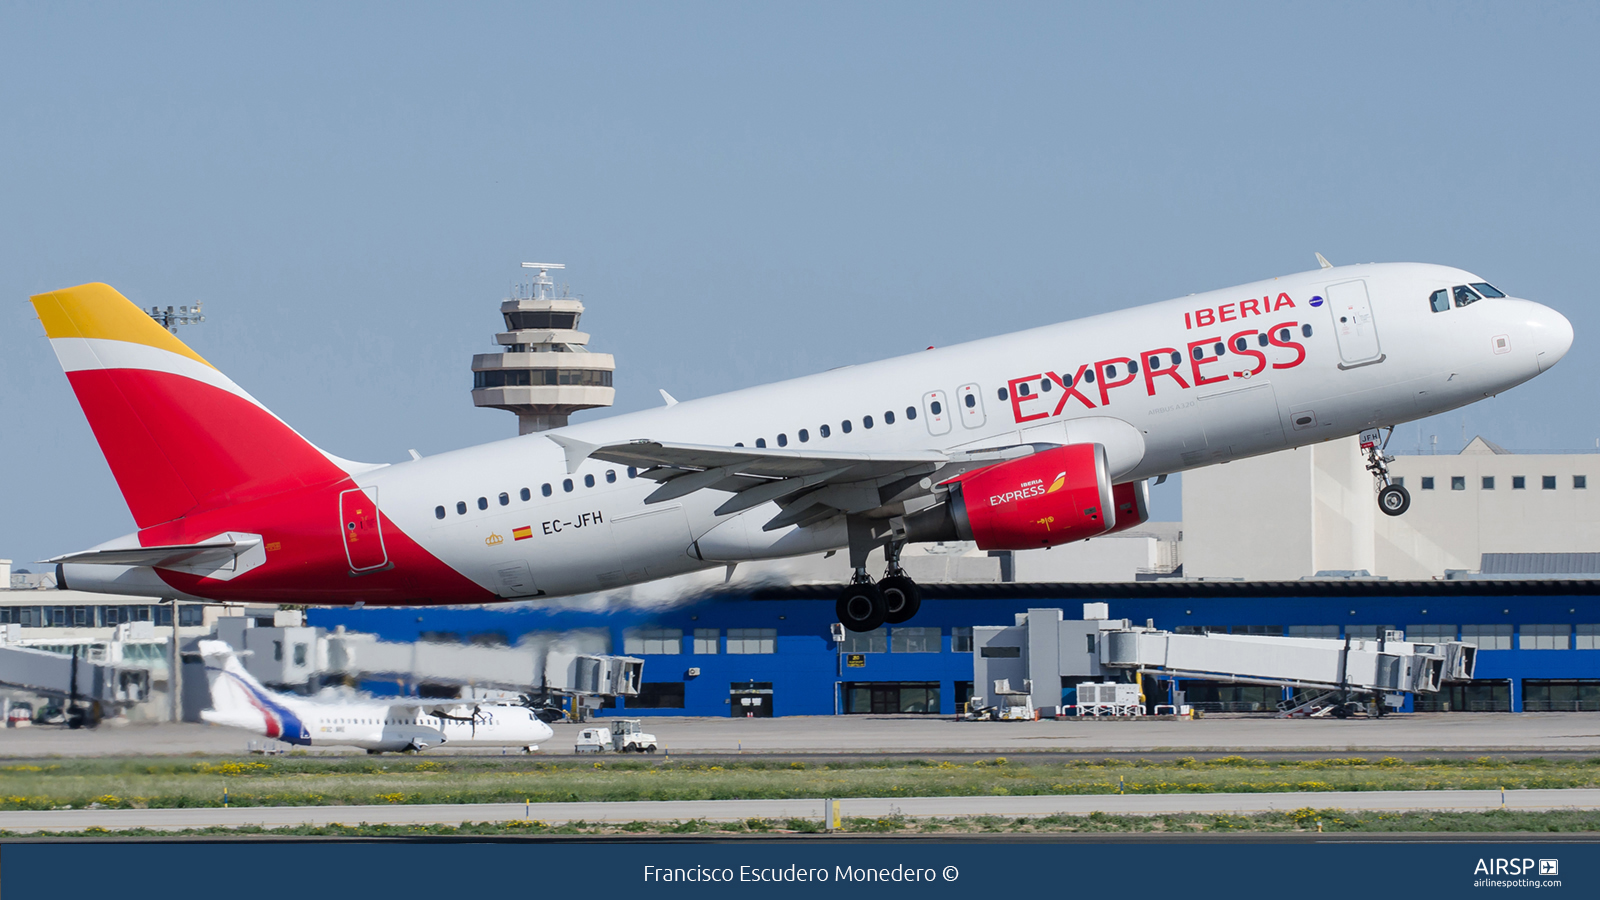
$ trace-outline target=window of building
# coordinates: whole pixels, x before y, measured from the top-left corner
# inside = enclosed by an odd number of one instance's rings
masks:
[[[729,628],[727,632],[727,653],[732,654],[775,654],[776,628]]]
[[[952,652],[959,653],[970,653],[972,649],[973,629],[969,626],[960,626],[951,628],[952,644]]]
[[[308,645],[304,643],[295,643],[293,651],[293,664],[298,667],[303,667],[307,665],[308,655]]]
[[[1019,659],[1021,655],[1021,646],[996,646],[992,645],[980,648],[980,657],[985,658],[1010,659]]]
[[[1512,626],[1508,624],[1462,624],[1461,629],[1461,641],[1475,645],[1481,650],[1501,650],[1512,649]]]
[[[273,641],[273,660],[280,663],[283,659],[283,641]]]
[[[900,653],[937,653],[941,651],[941,631],[939,627],[909,626],[899,626],[891,629],[891,652]]]
[[[1456,641],[1458,632],[1457,626],[1453,624],[1429,623],[1408,625],[1405,630],[1409,640],[1416,642],[1443,641]]]
[[[1405,480],[1403,476],[1390,478],[1392,483],[1398,486],[1404,486]]]
[[[685,707],[685,682],[641,682],[636,695],[625,699],[626,708],[649,709],[681,709]]]
[[[846,637],[839,647],[842,653],[883,653],[888,651],[887,630],[881,627],[868,632],[846,632]]]
[[[441,505],[440,506],[436,506],[435,511],[436,518],[441,519],[445,518],[446,514],[445,508]]]
[[[720,651],[720,629],[695,629],[693,633],[694,643],[693,653],[703,655],[717,655]]]
[[[1483,476],[1481,480],[1481,489],[1487,491],[1495,489],[1495,476]]]
[[[630,628],[624,630],[624,653],[630,655],[676,655],[681,653],[683,633],[681,629],[669,628]]]
[[[1346,636],[1355,639],[1380,640],[1385,638],[1386,632],[1396,630],[1396,626],[1380,624],[1376,625],[1352,625],[1346,626]]]
[[[1600,711],[1600,679],[1526,679],[1523,683],[1523,710],[1530,712],[1561,711]]]
[[[1466,480],[1464,476],[1451,476],[1451,491],[1464,491],[1465,489]]]
[[[1293,637],[1336,639],[1340,638],[1340,625],[1292,625],[1287,627],[1287,635]]]
[[[1542,487],[1543,490],[1556,490],[1556,476],[1547,475],[1541,477]]]
[[[1587,484],[1586,475],[1573,475],[1573,489],[1586,489]]]
[[[1434,490],[1434,478],[1430,476],[1425,476],[1420,479],[1421,483],[1421,490]]]
[[[1575,628],[1575,649],[1586,650],[1600,649],[1600,624],[1577,624]]]
[[[909,682],[857,683],[851,682],[844,685],[845,713],[850,714],[892,714],[901,713],[924,714],[936,714],[940,712],[940,687],[938,682]]]
[[[1520,627],[1519,648],[1525,650],[1565,650],[1571,647],[1572,625],[1564,624],[1525,624]]]
[[[1512,481],[1512,490],[1522,490],[1526,488],[1526,480],[1525,476],[1513,476]]]

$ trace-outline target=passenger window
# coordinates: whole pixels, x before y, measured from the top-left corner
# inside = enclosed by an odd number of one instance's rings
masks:
[[[617,479],[615,470],[606,470],[605,476],[607,483],[615,483]]]
[[[766,443],[764,438],[758,438],[755,443],[756,448],[766,448]]]
[[[825,424],[819,427],[819,433],[824,440],[831,435],[831,429],[829,425]]]
[[[779,447],[787,447],[788,439],[786,433],[780,433],[777,437],[777,443]]]
[[[1225,355],[1226,347],[1221,343],[1219,342],[1214,345],[1214,352],[1219,357]]]
[[[1026,382],[1021,384],[1017,385],[1017,392],[1019,397],[1026,397],[1030,395],[1030,387]],[[938,414],[939,410],[935,408],[933,413]]]
[[[915,407],[908,406],[906,410],[906,416],[908,420],[915,420],[917,416],[917,412]]]
[[[1258,342],[1259,346],[1264,347],[1268,346],[1269,342],[1269,338],[1267,334],[1263,333],[1258,333]]]
[[[969,393],[964,398],[965,405],[969,408],[975,408],[976,404],[975,396]]]
[[[1087,383],[1093,383],[1095,380],[1095,372],[1091,369],[1086,369],[1083,376],[1083,381]]]
[[[486,510],[488,507],[488,502],[486,497],[479,497],[477,500],[477,507],[481,510]]]
[[[1464,307],[1473,303],[1481,298],[1470,288],[1465,285],[1458,285],[1453,288],[1454,302],[1457,307]]]
[[[1236,338],[1235,345],[1235,349],[1240,352],[1245,351],[1248,345],[1247,341],[1243,336]]]
[[[1171,355],[1172,364],[1176,366],[1181,364],[1181,354],[1175,350]]]
[[[1287,341],[1290,336],[1290,331],[1286,328],[1280,330],[1279,335],[1279,341]]]
[[[629,466],[627,470],[627,476],[631,479],[637,477],[637,468]]]
[[[1304,324],[1301,329],[1303,336],[1307,338],[1311,337],[1313,332],[1311,324]]]
[[[844,420],[841,424],[841,430],[848,435],[852,430],[852,424],[850,420]]]
[[[869,429],[874,427],[873,417],[869,415],[863,417],[863,427]]]
[[[801,443],[809,442],[809,431],[803,428],[798,431],[798,437]]]
[[[1008,392],[1006,388],[1003,387],[998,389],[997,396],[999,400],[1004,401],[1008,399]]]
[[[895,415],[893,411],[886,411],[884,414],[884,418],[885,424],[893,425],[895,421]]]
[[[1108,378],[1116,378],[1116,365],[1110,365],[1106,367],[1106,374]]]
[[[525,502],[531,500],[531,492],[529,488],[523,487],[520,492],[520,499]]]
[[[1433,312],[1441,312],[1448,311],[1450,307],[1449,293],[1444,288],[1433,292],[1430,296],[1430,306]]]
[[[553,492],[551,484],[545,482],[541,487],[541,492],[544,497],[550,497]]]
[[[1472,283],[1470,286],[1485,298],[1504,298],[1506,295],[1488,283]]]
[[[1127,365],[1128,365],[1128,370],[1130,374],[1137,374],[1138,370],[1138,366],[1137,362],[1130,360]]]
[[[568,478],[562,482],[564,492],[571,492],[574,487],[572,479]]]
[[[930,405],[930,412],[936,416],[942,414],[942,404],[937,401],[933,401]],[[1024,396],[1026,396],[1026,392],[1025,390],[1020,393]],[[914,414],[912,416],[914,419]]]
[[[1197,346],[1193,348],[1193,358],[1198,361],[1204,359],[1204,351],[1202,347]]]
[[[441,505],[436,507],[435,512],[436,518],[441,519],[445,518],[446,512],[444,507]]]
[[[1158,355],[1153,355],[1148,358],[1149,369],[1156,370],[1160,368],[1161,364],[1161,357]]]
[[[467,504],[464,502],[458,502],[456,505],[458,515],[464,515],[467,511]]]
[[[1041,380],[1041,392],[1050,392],[1053,388],[1051,379],[1047,377]],[[969,406],[973,404],[969,404]]]
[[[509,505],[510,499],[508,493],[503,492],[498,495],[499,504],[503,506]]]
[[[586,474],[584,477],[584,482],[586,487],[591,488],[595,486],[595,479],[593,474]]]

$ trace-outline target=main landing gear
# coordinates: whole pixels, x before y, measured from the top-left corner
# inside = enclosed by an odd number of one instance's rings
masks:
[[[1388,471],[1388,464],[1395,459],[1382,453],[1394,429],[1389,427],[1385,429],[1364,431],[1360,436],[1360,448],[1366,459],[1365,467],[1373,476],[1378,489],[1377,498],[1380,511],[1389,516],[1400,516],[1408,510],[1411,500],[1408,490],[1403,486],[1392,481]]]
[[[864,632],[875,630],[885,624],[900,624],[912,618],[920,610],[921,590],[899,565],[899,558],[903,543],[891,543],[886,548],[888,563],[885,576],[875,584],[867,573],[865,565],[856,566],[851,582],[835,602],[838,619],[849,631]]]

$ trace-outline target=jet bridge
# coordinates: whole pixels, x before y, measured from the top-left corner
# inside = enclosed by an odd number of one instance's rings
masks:
[[[78,653],[63,654],[0,642],[0,685],[62,700],[83,702],[97,708],[90,715],[97,719],[148,700],[150,692],[149,669],[108,665],[91,662]]]
[[[1474,674],[1477,647],[1456,641],[1407,642],[1400,632],[1389,632],[1379,639],[1330,639],[1215,633],[1174,633],[1109,617],[1106,603],[1085,603],[1083,620],[1064,619],[1061,609],[1030,609],[1009,626],[978,626],[973,629],[974,684],[988,685],[1003,679],[1029,693],[1033,707],[1048,714],[1062,704],[1075,702],[1062,694],[1081,683],[1131,681],[1140,675],[1155,679],[1267,685],[1301,690],[1299,704],[1282,709],[1285,715],[1340,713],[1353,696],[1433,693],[1449,682],[1470,680]]]

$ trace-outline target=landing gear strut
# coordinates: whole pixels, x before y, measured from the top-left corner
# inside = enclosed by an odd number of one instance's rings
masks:
[[[1394,458],[1383,453],[1393,432],[1393,427],[1376,429],[1363,432],[1359,437],[1361,450],[1366,459],[1365,467],[1373,476],[1378,489],[1377,498],[1380,511],[1389,516],[1399,516],[1406,512],[1411,501],[1410,495],[1406,488],[1393,482],[1389,476],[1388,465]]]
[[[836,615],[846,629],[855,632],[872,631],[884,625],[902,623],[913,617],[920,608],[921,590],[899,565],[905,534],[886,521],[850,516],[848,522],[850,563],[854,571],[850,583],[836,600]],[[887,565],[884,577],[875,584],[867,572],[866,565],[869,554],[879,546],[884,546]]]

